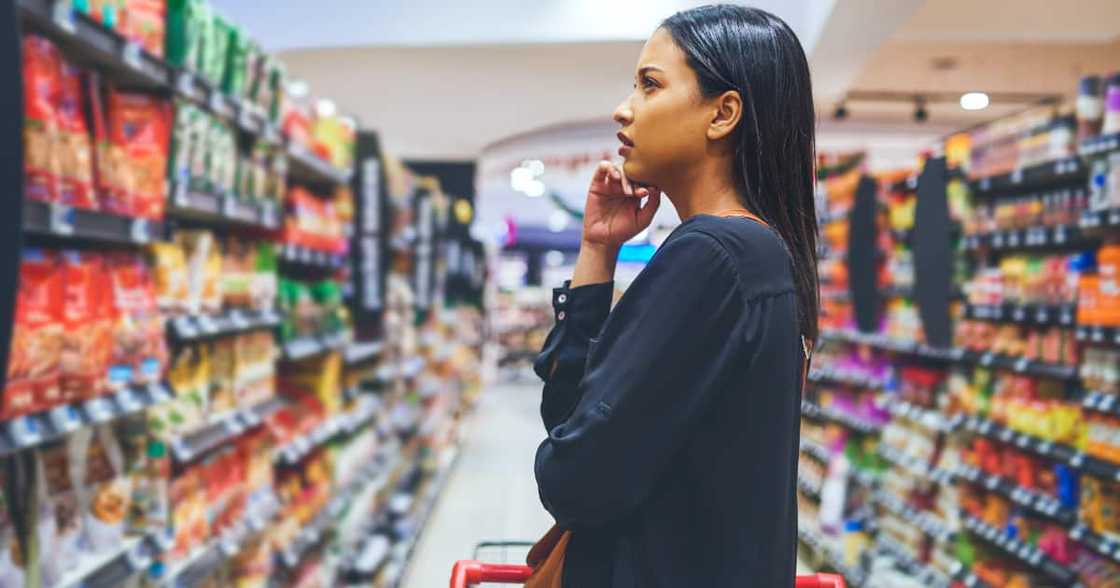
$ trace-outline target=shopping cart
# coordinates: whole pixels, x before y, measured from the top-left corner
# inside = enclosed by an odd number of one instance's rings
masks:
[[[458,561],[454,564],[449,588],[465,588],[478,585],[483,582],[503,584],[523,584],[530,576],[532,568],[526,565],[484,563],[477,561],[479,552],[482,548],[492,548],[529,547],[533,542],[483,542],[475,548],[475,559]],[[797,575],[795,588],[846,588],[842,576],[830,574]]]

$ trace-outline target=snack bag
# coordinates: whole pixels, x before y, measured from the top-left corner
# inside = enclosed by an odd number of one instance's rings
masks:
[[[59,366],[63,347],[62,310],[63,285],[56,258],[52,253],[39,249],[26,249],[23,254],[10,349],[6,387],[4,391],[2,417],[7,419],[45,409],[58,403],[61,398],[59,386]]]
[[[165,43],[166,0],[128,0],[123,13],[122,24],[122,34],[126,38],[137,43],[148,52],[157,57],[162,57]]]
[[[212,414],[219,414],[227,412],[236,408],[236,400],[234,387],[238,361],[236,356],[235,337],[227,337],[216,340],[213,344],[212,367],[210,386],[210,410]]]
[[[181,248],[173,243],[157,242],[149,246],[149,251],[154,277],[156,298],[159,309],[164,312],[173,314],[182,311],[185,307],[188,296],[187,273],[186,259]]]
[[[120,192],[123,198],[131,202],[131,210],[122,211],[126,215],[159,220],[163,218],[166,202],[166,177],[170,144],[171,112],[170,104],[163,99],[143,94],[126,93],[110,90],[108,103],[109,107],[109,164],[121,166],[113,172],[118,184],[113,187]]]
[[[151,383],[160,377],[167,355],[163,321],[156,305],[154,287],[146,267],[138,257],[128,254],[113,254],[107,259],[108,271],[111,278],[113,302],[114,336],[109,369],[109,386],[115,391],[133,383]]]
[[[58,201],[61,166],[57,149],[59,130],[58,116],[55,98],[61,85],[60,72],[60,57],[54,45],[45,38],[32,34],[24,35],[22,46],[22,72],[24,84],[24,153],[25,194],[28,199],[49,202]]]
[[[91,139],[86,117],[83,80],[84,74],[82,70],[64,59],[60,59],[59,91],[56,110],[59,129],[59,138],[57,150],[61,180],[59,200],[65,204],[84,209],[97,209],[97,203],[93,189],[93,172]]]
[[[46,534],[52,539],[51,544],[40,544],[40,558],[45,578],[59,578],[78,566],[82,557],[83,522],[80,510],[77,480],[81,479],[79,468],[82,461],[78,452],[85,449],[86,436],[76,434],[63,441],[40,449],[36,454],[41,496],[53,521],[46,526],[53,528]]]
[[[60,255],[64,287],[64,302],[62,306],[63,336],[60,363],[60,385],[62,402],[74,402],[96,395],[106,366],[103,362],[106,356],[102,350],[110,347],[109,330],[104,311],[96,307],[103,302],[103,294],[98,292],[97,274],[104,270],[97,255],[74,251],[64,251]]]
[[[92,436],[86,454],[82,508],[85,519],[85,543],[93,554],[101,554],[116,548],[124,538],[127,529],[126,518],[129,512],[132,491],[130,479],[125,473],[124,455],[110,425],[99,425],[92,429],[86,429]]]
[[[176,66],[187,69],[195,70],[201,45],[200,10],[202,2],[198,0],[167,0],[166,56],[169,62]]]

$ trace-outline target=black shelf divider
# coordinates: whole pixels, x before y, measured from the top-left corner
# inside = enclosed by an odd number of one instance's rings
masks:
[[[1082,141],[1079,147],[1079,155],[1083,157],[1090,157],[1104,155],[1120,149],[1120,133],[1113,133],[1111,134],[1098,136]]]
[[[1095,242],[1099,239],[1081,230],[1085,227],[1080,220],[1076,225],[1039,226],[1022,229],[1011,229],[963,236],[962,245],[966,251],[977,251],[983,249],[989,249],[995,251],[1012,251],[1042,249],[1065,249],[1081,247]]]

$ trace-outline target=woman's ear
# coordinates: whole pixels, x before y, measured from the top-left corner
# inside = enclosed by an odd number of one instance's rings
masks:
[[[729,90],[714,98],[713,103],[715,110],[707,131],[708,140],[716,141],[730,136],[741,120],[743,112],[743,103],[742,98],[738,91]]]

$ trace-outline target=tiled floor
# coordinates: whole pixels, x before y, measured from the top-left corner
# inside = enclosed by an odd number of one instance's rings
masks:
[[[540,504],[533,476],[532,462],[536,447],[545,434],[539,415],[540,384],[534,380],[520,384],[495,386],[482,395],[479,405],[464,429],[460,456],[416,549],[403,584],[404,588],[429,588],[446,586],[454,560],[472,558],[476,543],[493,540],[535,540],[548,529],[552,521]],[[491,551],[482,554],[483,559],[493,560],[502,554]],[[511,560],[525,557],[523,550],[508,553]]]
[[[403,583],[404,588],[429,588],[446,586],[454,560],[471,558],[478,542],[494,540],[534,540],[551,526],[551,518],[541,507],[536,491],[532,465],[535,449],[545,434],[539,416],[540,384],[534,380],[522,383],[495,386],[484,393],[476,410],[465,427],[460,456],[416,549]],[[518,563],[525,553],[525,549],[508,552],[508,563]],[[479,559],[501,561],[501,553],[489,550]],[[799,561],[799,571],[805,573],[806,569]]]

